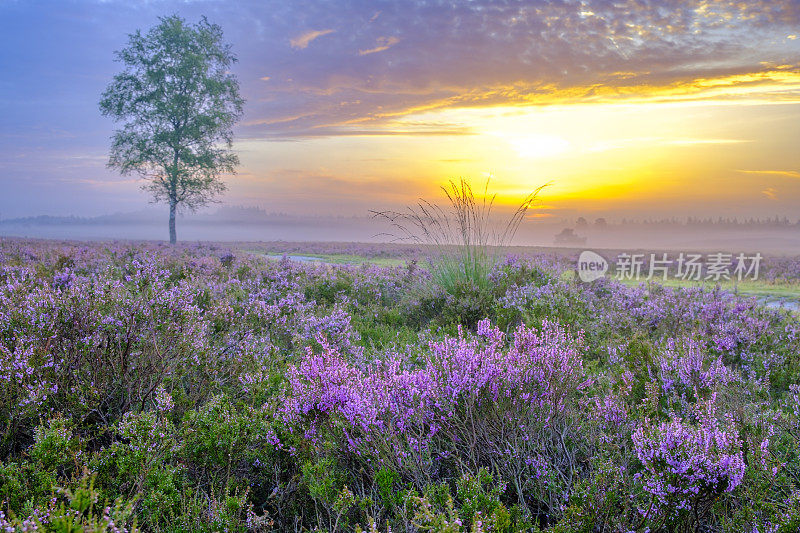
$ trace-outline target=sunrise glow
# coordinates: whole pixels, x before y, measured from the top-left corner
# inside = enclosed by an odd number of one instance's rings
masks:
[[[697,2],[664,2],[657,11],[589,1],[559,8],[543,3],[425,7],[411,2],[404,11],[360,2],[336,12],[292,10],[279,16],[247,3],[224,10],[213,3],[178,3],[173,7],[189,18],[206,14],[229,31],[240,60],[234,68],[248,102],[233,145],[243,164],[230,179],[224,203],[299,214],[363,215],[371,209],[398,207],[435,192],[440,184],[462,176],[481,183],[489,174],[502,202],[508,203],[544,183],[542,216],[574,216],[582,212],[639,217],[676,213],[721,215],[737,208],[743,217],[794,213],[800,198],[800,151],[796,147],[800,110],[800,40],[796,39],[799,14],[795,2]],[[20,21],[3,38],[21,51],[18,60],[5,59],[2,66],[18,83],[0,86],[4,114],[2,160],[8,204],[3,206],[6,216],[30,211],[64,212],[63,194],[74,195],[81,214],[131,209],[145,200],[135,180],[123,179],[106,169],[106,140],[113,125],[97,117],[94,107],[104,80],[114,68],[112,53],[127,33],[154,21],[165,6],[128,7],[112,2],[94,6],[106,32],[87,19],[79,25],[57,25],[79,7],[59,6],[44,21],[57,27],[40,47],[70,69],[60,72],[39,69],[36,51],[13,44],[29,36],[32,13],[22,4],[4,4],[3,17]],[[40,130],[55,141],[43,146]],[[462,22],[458,32],[448,26],[456,18]]]

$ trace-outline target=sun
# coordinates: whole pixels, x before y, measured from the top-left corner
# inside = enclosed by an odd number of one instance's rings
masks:
[[[530,135],[513,136],[515,137],[505,139],[520,157],[530,159],[551,157],[563,154],[569,150],[571,146],[570,142],[561,137],[552,135],[534,134]]]

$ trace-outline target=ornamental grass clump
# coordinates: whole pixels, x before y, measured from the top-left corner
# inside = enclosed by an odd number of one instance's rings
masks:
[[[375,216],[388,220],[398,233],[390,235],[393,239],[432,246],[435,252],[431,260],[431,273],[435,283],[449,294],[457,296],[468,290],[487,290],[490,285],[490,273],[500,258],[497,249],[509,245],[529,209],[533,207],[543,185],[524,197],[505,223],[500,225],[494,220],[493,211],[496,194],[488,194],[488,179],[482,196],[476,197],[470,184],[465,178],[456,181],[452,180],[442,189],[447,199],[447,205],[443,207],[423,199],[401,212],[394,211],[374,212]]]

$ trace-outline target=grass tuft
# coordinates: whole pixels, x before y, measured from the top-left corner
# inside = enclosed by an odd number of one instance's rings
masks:
[[[481,290],[489,288],[489,275],[499,258],[499,249],[510,244],[526,214],[534,205],[539,193],[547,184],[540,186],[525,197],[505,222],[498,224],[492,214],[496,195],[488,192],[489,182],[487,178],[482,196],[476,196],[469,182],[463,177],[458,180],[450,180],[448,185],[441,187],[448,201],[443,207],[421,198],[415,206],[410,206],[404,211],[372,211],[374,216],[388,220],[396,230],[397,234],[386,234],[396,241],[404,241],[433,246],[435,253],[431,260],[431,271],[434,282],[450,294],[457,294],[472,287]]]

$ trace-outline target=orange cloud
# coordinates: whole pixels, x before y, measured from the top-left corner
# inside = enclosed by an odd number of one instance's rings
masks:
[[[433,95],[423,102],[407,106],[398,105],[395,109],[387,109],[334,123],[326,126],[353,124],[391,119],[424,112],[450,108],[577,104],[589,104],[623,102],[629,103],[710,102],[740,102],[800,103],[800,65],[782,65],[769,67],[765,70],[708,77],[689,78],[665,83],[649,82],[647,74],[620,79],[616,72],[606,79],[589,85],[564,86],[553,83],[522,82],[506,85],[470,89],[454,87],[446,88],[453,95],[437,98]],[[715,140],[714,142],[743,142],[736,140]]]
[[[401,40],[397,37],[391,36],[389,37],[379,37],[376,42],[376,46],[374,48],[363,50],[359,50],[359,55],[361,56],[379,52],[384,51],[396,44]]]
[[[738,170],[738,172],[748,174],[769,175],[786,176],[784,177],[800,178],[800,172],[795,171],[773,170]]]
[[[306,49],[311,42],[320,37],[334,32],[336,30],[330,29],[324,30],[314,30],[306,32],[291,39],[290,40],[291,47],[297,49]]]

